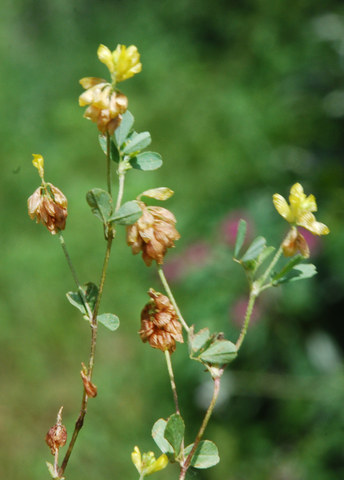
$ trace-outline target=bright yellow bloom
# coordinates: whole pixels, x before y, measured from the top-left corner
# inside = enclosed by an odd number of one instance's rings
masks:
[[[310,195],[307,197],[304,193],[302,185],[300,183],[296,183],[291,187],[289,198],[290,206],[287,202],[284,197],[278,194],[273,194],[273,203],[279,214],[289,223],[293,226],[299,226],[303,227],[316,235],[324,235],[329,233],[329,228],[324,224],[316,221],[315,217],[312,212],[318,211],[314,195]]]
[[[38,154],[32,154],[33,155],[33,159],[32,162],[35,168],[37,168],[39,175],[43,181],[44,173],[44,160],[42,155]]]
[[[110,72],[114,83],[120,82],[130,78],[142,70],[142,65],[140,62],[140,55],[136,46],[131,46],[127,47],[119,44],[112,53],[109,48],[101,44],[98,49],[97,54],[100,61],[106,65]]]
[[[149,452],[145,453],[141,456],[141,452],[137,446],[135,446],[134,450],[131,455],[131,458],[140,475],[143,477],[163,469],[168,465],[168,459],[166,455],[167,454],[163,454],[156,460],[153,452]]]

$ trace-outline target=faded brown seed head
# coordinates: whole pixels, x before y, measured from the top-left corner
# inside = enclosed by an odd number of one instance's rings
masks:
[[[299,251],[304,258],[308,258],[310,255],[309,247],[303,235],[298,231],[296,227],[292,227],[292,228],[285,239],[282,244],[282,248],[284,256],[289,257],[294,256]]]
[[[160,349],[162,351],[168,350],[171,354],[176,350],[176,341],[183,343],[182,328],[172,304],[166,296],[152,289],[150,289],[148,293],[152,300],[143,308],[141,315],[141,329],[139,332],[141,338],[143,342],[147,342],[154,348]]]
[[[51,427],[46,435],[45,441],[50,448],[52,455],[55,455],[56,451],[61,447],[65,446],[67,439],[67,432],[65,427],[62,423],[62,411],[63,407],[61,407],[58,413],[57,418],[56,424]]]
[[[120,92],[113,89],[112,85],[101,78],[88,77],[80,80],[81,85],[87,90],[79,96],[79,105],[84,106],[89,105],[84,114],[84,117],[89,119],[97,124],[99,131],[104,134],[108,132],[111,136],[122,121],[122,114],[128,109],[128,100],[126,96]]]
[[[66,219],[68,214],[67,209],[67,200],[63,193],[58,188],[48,182],[45,186],[41,186],[28,198],[28,213],[31,219],[36,218],[36,222],[44,224],[54,236],[59,230],[65,230]]]
[[[162,264],[168,248],[174,247],[174,242],[181,237],[175,227],[176,220],[173,214],[168,210],[164,208],[155,206],[146,206],[143,202],[139,202],[142,211],[142,215],[136,223],[127,228],[127,243],[132,249],[132,253],[136,254],[142,251],[142,257],[148,267],[154,259],[158,264]]]

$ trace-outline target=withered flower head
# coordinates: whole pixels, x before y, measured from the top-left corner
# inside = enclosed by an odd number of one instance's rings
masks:
[[[53,455],[55,455],[56,451],[61,447],[65,446],[67,439],[67,432],[65,427],[62,423],[62,411],[63,407],[61,407],[58,413],[57,418],[56,424],[51,427],[46,435],[45,441],[50,448]]]
[[[143,213],[137,222],[127,228],[127,243],[132,249],[132,253],[136,254],[142,251],[142,257],[147,266],[150,266],[154,259],[158,264],[163,264],[164,258],[168,248],[174,247],[174,242],[181,237],[175,227],[176,220],[173,214],[168,210],[162,207],[154,206],[148,206],[143,202],[138,202],[141,208]]]
[[[282,244],[283,253],[286,257],[290,257],[295,255],[299,251],[304,258],[309,258],[310,254],[309,247],[303,235],[298,231],[296,227],[292,227]]]
[[[88,105],[83,117],[87,118],[96,123],[99,131],[104,134],[107,132],[112,135],[121,122],[123,113],[127,110],[128,104],[128,100],[126,96],[114,88],[111,84],[100,78],[92,77],[85,77],[80,80],[80,84],[85,88],[85,92],[79,96],[79,105],[84,106]]]
[[[154,348],[160,349],[162,351],[168,350],[171,354],[176,350],[176,342],[183,343],[182,330],[182,326],[179,321],[175,311],[168,297],[152,289],[150,289],[148,293],[151,298],[150,302],[146,304],[141,314],[141,329],[139,332],[141,338],[143,342],[147,342]]]
[[[36,222],[44,224],[53,235],[57,233],[60,230],[64,230],[67,216],[67,200],[63,193],[56,187],[50,183],[46,183],[40,186],[28,199],[28,213],[31,219],[36,218]]]

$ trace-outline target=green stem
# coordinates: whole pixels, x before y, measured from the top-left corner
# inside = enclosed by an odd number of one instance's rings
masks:
[[[187,332],[189,332],[189,328],[187,324],[183,318],[169,286],[162,268],[159,264],[158,269],[158,273],[162,283],[169,298],[176,312],[178,317],[184,328]]]
[[[257,293],[255,290],[251,289],[249,300],[246,311],[243,325],[242,326],[240,334],[236,344],[237,351],[239,350],[242,343],[246,335],[250,321],[252,313],[256,298],[257,298]]]
[[[106,153],[107,161],[107,184],[108,192],[112,197],[112,189],[111,170],[111,145],[109,132],[106,133],[107,147],[107,155]]]
[[[107,244],[99,286],[96,302],[94,309],[90,316],[91,334],[91,342],[87,376],[89,381],[91,381],[94,367],[98,324],[97,321],[97,317],[103,292],[111,251],[113,239],[113,233],[109,227],[109,232],[107,240]],[[59,476],[62,477],[67,466],[70,456],[72,452],[79,433],[83,425],[85,416],[87,411],[88,397],[84,387],[82,398],[81,407],[68,448],[59,471]],[[110,147],[110,137],[107,132],[107,180],[108,190],[111,196],[111,170]],[[120,179],[120,186],[117,199],[116,208],[119,208],[123,194],[124,183]],[[73,267],[72,271],[74,278],[81,290],[81,288],[74,270]],[[67,252],[67,260],[71,267],[72,266]]]
[[[259,280],[259,284],[261,288],[262,287],[264,286],[264,283],[268,277],[270,273],[278,261],[281,256],[282,252],[282,245],[280,245],[280,246],[272,260],[269,266],[262,276]]]
[[[73,265],[69,254],[66,245],[64,237],[61,231],[59,229],[58,234],[58,235],[62,248],[75,283],[78,289],[78,291],[82,299],[89,318],[91,321],[92,315],[92,311],[88,303],[83,290],[77,276],[76,271]]]
[[[118,174],[119,180],[119,186],[116,204],[115,211],[116,212],[117,212],[121,205],[122,200],[124,191],[124,189],[125,173],[121,172]]]
[[[172,365],[170,353],[167,349],[164,353],[165,353],[165,357],[167,365],[173,396],[177,414],[181,414],[180,413],[178,398],[177,392]]]
[[[206,413],[199,431],[196,437],[191,451],[190,452],[181,468],[179,480],[184,480],[187,471],[190,465],[193,456],[203,436],[205,430],[212,414],[219,394],[220,388],[220,382],[221,376],[217,376],[214,380],[214,387],[213,396],[207,411]]]

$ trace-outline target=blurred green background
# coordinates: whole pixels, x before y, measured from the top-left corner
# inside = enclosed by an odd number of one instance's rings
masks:
[[[191,478],[238,480],[328,480],[344,478],[344,387],[343,362],[344,209],[343,170],[344,82],[344,6],[342,1],[253,0],[233,1],[180,0],[168,1],[3,0],[0,7],[1,199],[2,231],[1,235],[0,434],[0,477],[13,480],[49,478],[44,461],[53,461],[43,437],[64,404],[64,421],[70,434],[79,409],[81,392],[80,362],[88,359],[89,329],[64,296],[74,286],[56,238],[28,218],[25,200],[38,187],[39,179],[31,163],[31,153],[42,153],[46,162],[46,178],[64,191],[70,203],[65,239],[82,281],[98,281],[105,246],[100,222],[90,212],[84,198],[90,187],[105,188],[105,167],[95,125],[83,118],[77,99],[82,90],[77,81],[84,76],[106,76],[106,70],[95,54],[100,42],[114,49],[118,43],[138,45],[144,71],[120,87],[127,95],[137,131],[150,130],[153,139],[152,150],[160,152],[166,162],[158,172],[129,172],[124,200],[129,200],[145,189],[165,185],[176,191],[166,206],[175,213],[182,236],[173,252],[168,253],[166,269],[187,323],[224,332],[227,338],[237,340],[247,289],[243,271],[232,260],[233,232],[240,216],[248,220],[251,235],[264,234],[269,244],[278,245],[288,226],[274,210],[270,197],[277,192],[287,197],[291,184],[301,181],[307,194],[315,193],[319,208],[318,219],[331,227],[329,237],[312,239],[311,251],[319,273],[315,278],[266,292],[257,305],[254,321],[240,355],[224,375],[222,395],[205,437],[217,442],[222,462],[208,471],[191,472]],[[174,412],[165,365],[161,353],[141,344],[138,335],[140,311],[146,302],[149,287],[161,290],[154,267],[149,269],[126,248],[124,232],[119,232],[114,247],[101,312],[111,311],[120,317],[121,327],[115,334],[100,328],[94,379],[100,393],[89,405],[89,412],[66,473],[68,480],[138,478],[129,456],[136,443],[143,451],[158,450],[149,434],[154,421]],[[180,401],[190,443],[197,430],[212,388],[198,363],[189,361],[185,347],[179,346],[173,357]],[[166,480],[177,478],[177,466],[170,466],[158,475]]]

